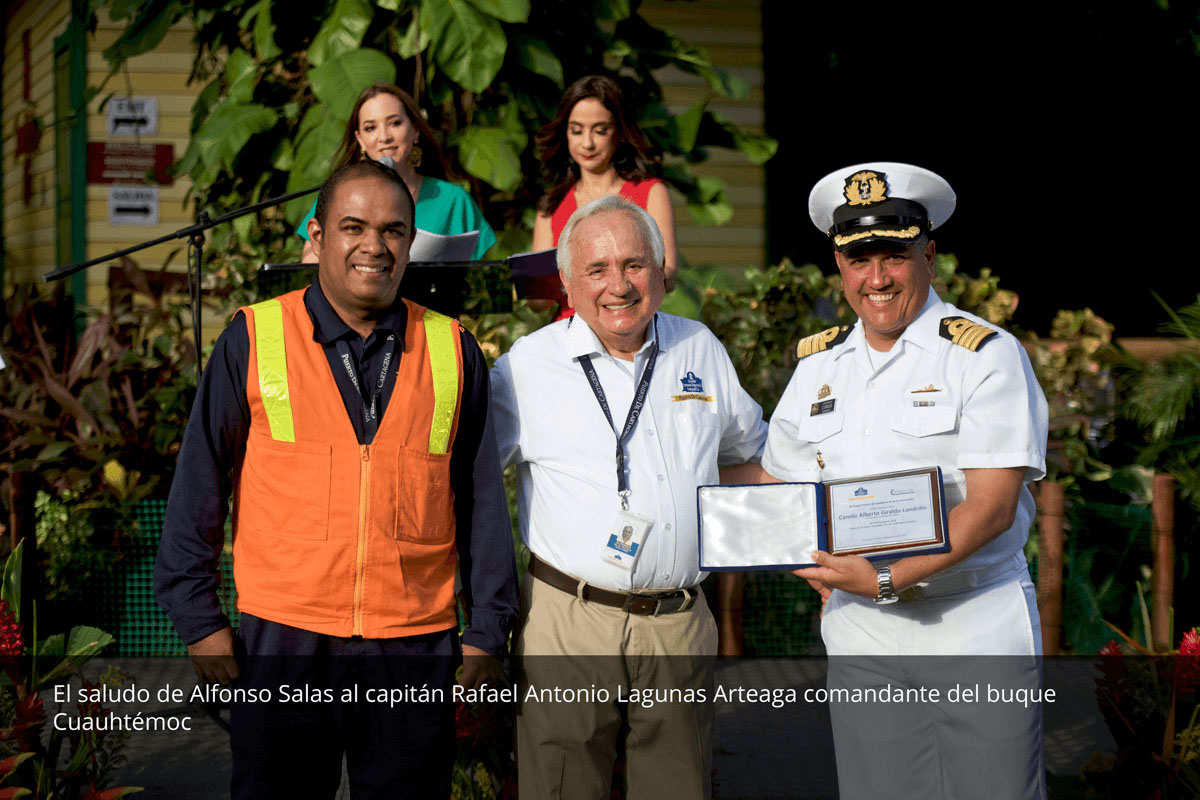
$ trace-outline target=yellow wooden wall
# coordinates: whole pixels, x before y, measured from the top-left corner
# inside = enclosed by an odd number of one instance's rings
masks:
[[[746,98],[737,101],[716,97],[709,106],[730,120],[760,134],[764,124],[761,4],[742,0],[697,0],[693,2],[673,2],[669,0],[645,0],[639,11],[649,22],[704,50],[715,64],[745,80],[752,87]],[[709,160],[694,167],[695,173],[721,178],[734,208],[732,221],[722,226],[702,226],[694,223],[680,195],[673,196],[679,251],[690,265],[715,264],[739,278],[747,267],[763,267],[766,257],[764,222],[765,188],[763,167],[750,164],[741,154],[717,148],[708,148]],[[703,79],[669,67],[656,75],[664,89],[665,100],[672,113],[682,113],[710,92]]]
[[[6,45],[3,67],[3,191],[7,284],[37,280],[56,265],[54,216],[55,192],[54,111],[54,39],[65,31],[70,11],[67,0],[27,0],[9,6],[5,28]],[[102,11],[95,35],[88,36],[86,83],[91,87],[104,83],[103,92],[88,105],[87,141],[172,143],[178,159],[187,146],[191,106],[199,88],[186,85],[194,54],[191,30],[182,24],[171,30],[157,49],[129,60],[127,68],[105,80],[109,70],[102,51],[116,39],[124,24],[111,23]],[[171,233],[193,219],[183,200],[190,183],[185,179],[159,188],[158,226],[109,226],[106,184],[86,186],[86,255],[88,259]],[[158,133],[149,137],[107,136],[102,101],[111,93],[156,96],[158,107]],[[34,199],[27,205],[23,199],[23,165],[15,158],[17,118],[30,106],[45,128],[33,161]],[[108,266],[99,264],[86,272],[89,304],[101,303],[107,298]],[[33,86],[31,103],[22,102],[22,31],[31,30]],[[132,257],[144,268],[160,268],[179,244],[160,245]],[[174,271],[185,270],[185,255],[182,250],[169,262]]]
[[[31,1],[13,5],[6,11],[4,59],[2,69],[2,117],[0,127],[2,134],[3,214],[6,279],[7,284],[31,281],[52,267],[55,259],[54,210],[55,205],[54,138],[52,130],[44,130],[37,152],[32,156],[33,196],[31,203],[24,203],[24,157],[16,157],[16,127],[29,110],[47,126],[53,121],[54,87],[53,65],[54,39],[66,29],[70,6],[64,2],[41,2]],[[31,58],[31,98],[23,100],[23,60],[22,33],[30,30]]]

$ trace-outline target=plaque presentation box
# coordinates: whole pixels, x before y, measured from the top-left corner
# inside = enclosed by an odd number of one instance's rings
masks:
[[[700,545],[700,568],[706,571],[734,571],[796,568],[814,565],[810,555],[815,549],[838,554],[857,554],[871,560],[892,560],[910,555],[949,552],[943,481],[940,468],[934,467],[822,482],[700,486],[697,491]]]

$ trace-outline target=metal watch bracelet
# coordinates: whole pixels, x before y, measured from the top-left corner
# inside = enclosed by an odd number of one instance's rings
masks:
[[[876,604],[884,605],[896,602],[900,599],[895,592],[892,578],[890,565],[876,566],[876,573],[878,588],[878,593],[874,600]]]

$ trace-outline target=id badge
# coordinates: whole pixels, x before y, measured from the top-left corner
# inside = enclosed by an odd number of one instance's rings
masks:
[[[604,550],[603,559],[627,570],[631,570],[641,550],[646,537],[653,524],[652,520],[639,516],[627,510],[620,510],[611,527]]]

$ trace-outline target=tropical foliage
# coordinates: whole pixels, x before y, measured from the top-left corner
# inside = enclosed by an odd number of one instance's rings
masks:
[[[68,679],[80,678],[79,668],[113,641],[110,635],[98,629],[81,625],[39,641],[36,620],[36,603],[27,645],[20,616],[23,547],[20,543],[5,562],[0,588],[0,722],[0,798],[30,797],[34,800],[96,800],[116,798],[141,790],[135,787],[104,788],[110,772],[122,763],[128,733],[103,730],[83,730],[69,734],[52,725],[46,734],[47,712],[41,692]],[[74,708],[74,715],[98,718],[111,712],[101,703],[81,703]],[[100,680],[115,686],[125,682],[129,676],[110,668]],[[97,684],[84,683],[84,687],[97,688]]]
[[[194,106],[190,145],[176,168],[193,179],[195,205],[214,216],[252,202],[315,186],[324,180],[358,92],[371,83],[386,81],[409,87],[498,235],[505,254],[528,248],[535,201],[542,193],[532,135],[551,117],[565,86],[582,75],[600,72],[616,75],[650,140],[670,159],[665,180],[685,196],[690,213],[703,224],[727,222],[733,212],[718,179],[694,176],[690,164],[706,159],[708,147],[733,148],[757,164],[774,155],[775,141],[744,131],[707,106],[714,96],[743,97],[750,89],[743,80],[713,65],[706,54],[641,18],[636,0],[583,0],[577,3],[522,0],[340,0],[297,3],[211,3],[111,1],[93,5],[91,21],[102,12],[128,26],[105,54],[115,71],[130,57],[154,48],[172,23],[185,18],[196,28],[197,52],[192,79],[205,84]],[[260,264],[300,248],[292,230],[313,199],[293,200],[284,211],[264,212],[258,222],[248,216],[213,232],[211,267],[222,283],[254,292],[246,282]],[[681,114],[669,113],[653,71],[669,65],[702,79],[702,97]]]

